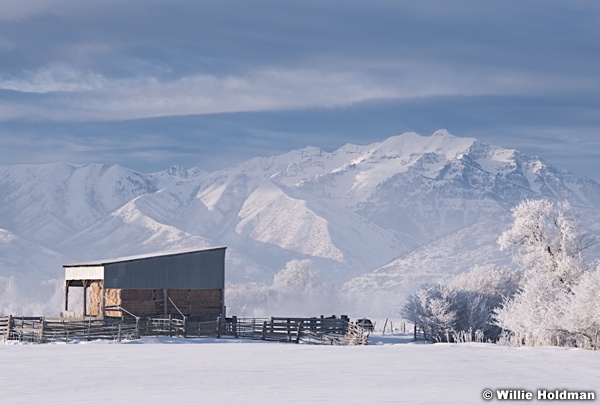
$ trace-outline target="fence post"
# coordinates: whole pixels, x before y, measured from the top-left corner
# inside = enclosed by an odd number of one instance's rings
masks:
[[[217,319],[216,328],[216,332],[217,336],[215,337],[220,338],[221,338],[221,332],[222,322],[222,318],[220,315]]]
[[[267,326],[267,321],[264,321],[263,323],[262,334],[261,338],[262,340],[266,340]]]
[[[122,325],[121,321],[120,323],[119,321],[118,330],[118,337],[117,341],[120,342],[121,342],[121,335],[122,329],[121,331]]]
[[[302,323],[300,320],[297,325],[297,334],[295,343],[297,344],[301,341],[300,340],[302,329]]]
[[[139,338],[140,338],[140,318],[138,317],[136,317],[136,330],[135,328],[136,336],[134,337]]]
[[[44,343],[44,331],[45,317],[41,317],[41,325],[39,334],[39,338],[38,343]]]
[[[87,334],[86,341],[90,341],[91,339],[91,315],[88,319],[88,323]]]
[[[8,318],[7,328],[6,332],[6,336],[5,340],[7,341],[10,339],[11,331],[13,320],[12,315],[9,315]]]
[[[168,332],[168,336],[171,337],[172,337],[172,314],[169,314],[168,321],[169,328]]]
[[[187,336],[187,318],[185,315],[183,318],[183,338],[186,338]]]

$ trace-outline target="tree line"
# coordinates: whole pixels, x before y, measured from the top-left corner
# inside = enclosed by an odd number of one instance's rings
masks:
[[[488,341],[514,345],[549,345],[579,347],[596,349],[600,348],[600,263],[587,261],[586,253],[596,242],[595,238],[581,229],[573,208],[568,202],[554,202],[543,200],[524,200],[512,210],[514,220],[511,227],[500,235],[498,242],[500,250],[512,250],[513,267],[476,267],[449,280],[424,285],[408,298],[401,312],[404,317],[419,326],[436,342],[461,341]]]

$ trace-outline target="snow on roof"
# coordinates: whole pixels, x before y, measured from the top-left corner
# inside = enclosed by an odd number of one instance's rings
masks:
[[[120,258],[106,259],[69,264],[64,264],[62,268],[73,267],[82,267],[101,266],[109,264],[139,260],[157,257],[171,256],[194,253],[217,250],[222,249],[226,249],[226,247],[216,247],[212,248],[208,248],[196,250],[182,250],[178,251],[158,252],[122,257]]]

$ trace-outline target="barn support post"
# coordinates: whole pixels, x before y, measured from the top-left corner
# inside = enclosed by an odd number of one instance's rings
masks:
[[[69,288],[70,282],[71,281],[67,280],[65,282],[65,291],[64,304],[65,302],[64,310],[67,311],[68,311],[68,304]]]
[[[82,315],[84,318],[87,314],[87,291],[90,281],[88,280],[83,280],[82,285],[83,283],[83,289],[82,308]]]
[[[165,288],[163,288],[163,318],[165,318],[167,317],[168,309],[168,300],[167,289]]]
[[[102,304],[101,313],[102,319],[105,319],[106,301],[106,291],[104,287],[104,283],[103,279],[100,283],[100,284],[102,300],[101,306]]]

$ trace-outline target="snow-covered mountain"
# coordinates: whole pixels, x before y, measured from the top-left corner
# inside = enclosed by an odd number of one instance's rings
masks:
[[[344,285],[343,290],[365,304],[386,290],[393,296],[402,285],[405,291],[418,282],[440,274],[461,272],[478,263],[505,262],[507,256],[499,254],[494,240],[510,221],[510,208],[525,198],[546,198],[571,201],[593,227],[600,207],[600,184],[550,166],[540,158],[439,131],[428,137],[408,133],[366,146],[346,145],[331,153],[310,147],[277,156],[251,159],[239,165],[211,173],[177,167],[159,173],[141,174],[119,166],[67,164],[0,166],[0,229],[46,253],[43,267],[56,267],[56,278],[61,276],[60,260],[71,262],[177,249],[227,245],[227,279],[233,282],[267,282],[292,259],[311,259],[328,283]],[[22,271],[0,263],[0,278]],[[19,250],[9,249],[5,260],[19,260]],[[0,237],[0,250],[10,242]],[[40,279],[48,274],[37,273]]]

